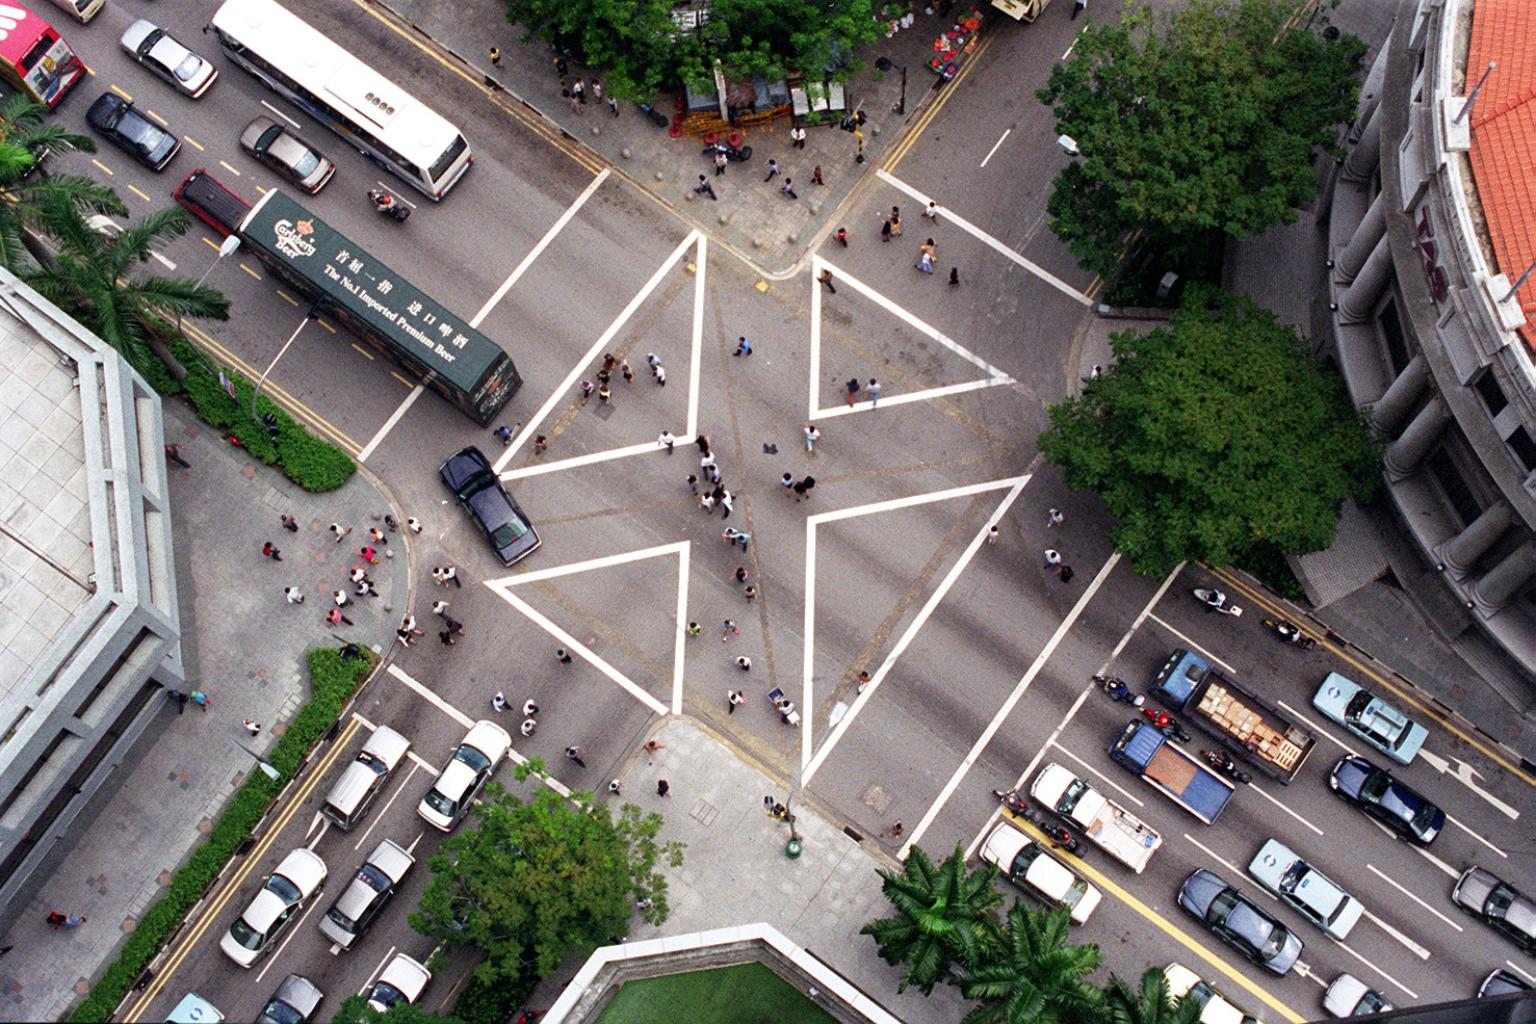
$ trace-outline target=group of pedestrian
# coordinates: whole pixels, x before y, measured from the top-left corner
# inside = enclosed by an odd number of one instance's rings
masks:
[[[595,392],[602,405],[610,405],[613,395],[611,384],[615,373],[627,384],[633,383],[637,377],[627,360],[616,356],[612,353],[605,353],[603,362],[594,375],[594,380],[582,379],[578,385],[581,392],[581,404],[585,406]],[[647,353],[647,359],[654,378],[659,385],[665,386],[666,370],[654,353]],[[534,449],[536,454],[541,454],[548,447],[548,440],[543,434],[535,438]]]
[[[1059,551],[1048,547],[1043,552],[1044,570],[1055,574],[1062,583],[1070,582],[1074,575],[1071,565],[1066,563]],[[1061,527],[1064,523],[1064,515],[1059,508],[1052,507],[1048,509],[1046,528],[1051,529]],[[988,539],[989,543],[995,543],[997,528],[995,524],[990,530]]]
[[[874,378],[869,378],[867,384],[862,384],[857,377],[852,377],[845,384],[846,402],[850,408],[854,406],[861,391],[867,394],[872,408],[877,408],[879,400],[883,391],[882,385]]]
[[[708,435],[700,434],[695,441],[701,454],[699,475],[689,474],[688,482],[700,509],[711,515],[717,506],[722,510],[722,519],[728,519],[734,509],[735,495],[723,485],[723,475],[711,446],[711,440]]]
[[[356,625],[344,611],[354,597],[379,597],[381,592],[376,582],[363,565],[356,565],[348,571],[348,579],[353,589],[350,594],[343,586],[331,592],[332,606],[324,613],[324,620],[329,626]],[[390,513],[380,517],[384,527],[370,527],[367,531],[367,541],[356,550],[357,556],[369,567],[378,565],[381,548],[387,551],[390,534],[398,531],[401,525]],[[303,605],[306,596],[296,583],[284,587],[282,591],[285,602],[292,605]],[[353,527],[333,522],[326,529],[337,545],[354,533]],[[281,552],[274,542],[266,541],[261,550],[262,556],[277,562],[282,562]],[[280,517],[280,525],[285,531],[298,534],[300,525],[292,515],[284,513]],[[406,520],[406,529],[419,534],[425,529],[417,518],[411,517]]]
[[[791,472],[784,472],[779,480],[786,493],[797,502],[808,499],[810,492],[816,484],[815,478],[809,474],[797,481]]]

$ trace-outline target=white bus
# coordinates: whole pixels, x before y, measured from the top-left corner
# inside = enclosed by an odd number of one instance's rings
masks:
[[[437,202],[473,164],[471,149],[458,128],[272,0],[226,0],[209,23],[229,57],[326,125],[360,151]]]

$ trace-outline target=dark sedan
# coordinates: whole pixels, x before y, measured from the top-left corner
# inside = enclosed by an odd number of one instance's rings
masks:
[[[1423,846],[1429,845],[1444,827],[1446,816],[1444,812],[1410,787],[1364,758],[1347,755],[1335,764],[1329,775],[1330,786],[1338,795],[1359,807],[1364,813],[1380,822],[1402,838]]]
[[[444,483],[455,495],[465,510],[481,527],[504,564],[510,566],[540,547],[541,539],[523,511],[504,489],[485,456],[478,448],[472,446],[464,449],[444,462],[439,472]]]
[[[1475,865],[1465,870],[1452,890],[1452,900],[1513,941],[1527,954],[1536,954],[1536,902],[1493,874]]]
[[[91,127],[101,133],[114,145],[122,149],[141,163],[155,171],[163,170],[181,149],[181,141],[138,111],[131,102],[109,92],[97,99],[88,110],[86,116]]]
[[[1254,904],[1239,890],[1228,885],[1222,878],[1205,869],[1197,869],[1186,880],[1179,893],[1180,906],[1207,926],[1210,930],[1253,962],[1278,975],[1284,975],[1296,964],[1303,947],[1303,942],[1277,921]]]

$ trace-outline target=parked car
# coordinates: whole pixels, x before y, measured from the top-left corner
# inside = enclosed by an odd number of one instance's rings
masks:
[[[511,739],[508,733],[497,724],[482,720],[473,726],[418,807],[418,814],[432,826],[446,832],[451,830],[461,821],[477,796],[511,748]]]
[[[108,91],[99,97],[87,111],[86,118],[89,125],[104,136],[107,140],[152,170],[162,171],[180,151],[181,141],[137,110],[132,103]]]
[[[1475,865],[1465,870],[1452,890],[1453,901],[1513,941],[1527,954],[1536,954],[1536,902],[1489,872]]]
[[[1167,981],[1169,994],[1176,1004],[1189,1000],[1202,1006],[1197,1024],[1262,1024],[1256,1018],[1242,1012],[1211,985],[1198,977],[1194,972],[1179,964],[1171,963],[1163,970]]]
[[[297,974],[290,974],[282,982],[257,1019],[257,1024],[309,1024],[314,1018],[317,1010],[324,998],[322,991],[309,980]]]
[[[171,84],[181,93],[195,99],[201,97],[212,85],[218,76],[218,71],[211,63],[186,47],[148,20],[141,19],[133,22],[120,38],[121,45],[131,56],[152,73]]]
[[[1346,755],[1338,761],[1330,772],[1329,783],[1334,792],[1389,828],[1400,837],[1422,846],[1428,846],[1443,829],[1446,817],[1444,812],[1410,787],[1364,758]]]
[[[1253,962],[1278,975],[1284,975],[1294,966],[1303,948],[1302,941],[1237,889],[1229,885],[1216,874],[1205,869],[1197,869],[1184,881],[1179,894],[1180,906],[1203,923],[1214,933]]]
[[[1248,870],[1255,879],[1331,937],[1343,941],[1363,914],[1363,906],[1319,871],[1312,867],[1277,839],[1270,839],[1260,849],[1250,863]]]
[[[332,161],[285,127],[265,117],[258,117],[247,124],[240,137],[241,148],[256,159],[309,194],[316,194],[332,179],[336,168]]]
[[[404,953],[397,953],[395,957],[387,964],[367,994],[367,1002],[369,1007],[381,1013],[400,1003],[414,1004],[430,981],[432,976],[426,967]]]
[[[469,446],[446,460],[440,468],[441,479],[488,538],[504,565],[511,565],[530,554],[541,545],[541,539],[523,511],[503,488],[490,463],[477,447]]]
[[[239,965],[248,968],[272,949],[281,936],[299,916],[303,908],[319,891],[326,877],[326,866],[319,856],[303,847],[290,852],[266,880],[249,905],[236,920],[220,943],[221,950]]]
[[[200,167],[189,173],[172,193],[172,199],[223,237],[227,237],[237,229],[251,209],[250,204],[228,187],[211,176],[205,169]]]
[[[1346,1018],[1393,1010],[1394,1006],[1377,992],[1350,974],[1344,973],[1335,978],[1326,991],[1324,999],[1324,1007],[1334,1018]]]
[[[398,844],[386,838],[376,846],[318,924],[322,933],[344,949],[349,949],[372,925],[415,863],[414,857]]]
[[[1428,736],[1427,729],[1357,684],[1337,673],[1329,673],[1313,697],[1313,705],[1325,715],[1376,747],[1396,762],[1406,765],[1418,754]]]
[[[1047,905],[1067,909],[1073,923],[1085,923],[1102,899],[1102,893],[1067,867],[1046,853],[1040,845],[1004,820],[998,823],[988,835],[980,850],[981,859],[998,867],[1009,880]]]
[[[1501,968],[1493,971],[1485,978],[1478,990],[1478,998],[1489,998],[1497,996],[1524,993],[1532,991],[1532,986],[1514,973]]]

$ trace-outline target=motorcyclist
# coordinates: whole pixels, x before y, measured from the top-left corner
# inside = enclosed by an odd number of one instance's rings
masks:
[[[373,189],[367,194],[379,212],[387,212],[393,209],[396,204],[395,197],[382,189]]]
[[[1174,721],[1171,716],[1166,711],[1159,709],[1146,709],[1142,713],[1149,718],[1158,729],[1164,729],[1170,727]]]
[[[1209,592],[1205,603],[1212,609],[1220,609],[1225,607],[1227,603],[1227,596],[1222,592],[1212,588]]]

